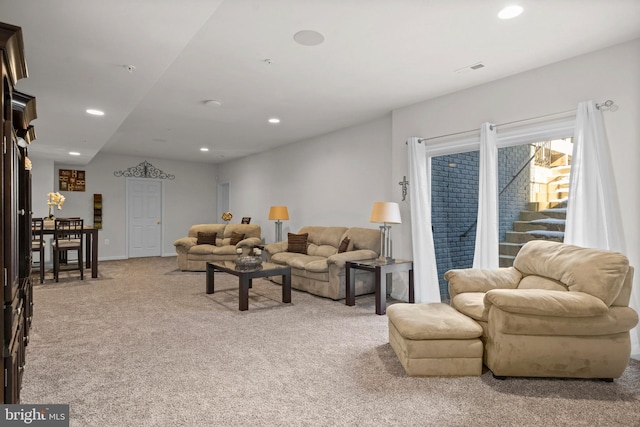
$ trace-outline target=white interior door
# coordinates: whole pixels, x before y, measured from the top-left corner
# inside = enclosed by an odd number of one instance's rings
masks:
[[[162,191],[162,180],[127,178],[128,242],[128,254],[129,258],[138,257],[161,256]]]

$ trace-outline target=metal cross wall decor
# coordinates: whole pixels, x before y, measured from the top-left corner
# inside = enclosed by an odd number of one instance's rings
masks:
[[[409,184],[409,183],[406,178],[406,176],[403,176],[403,181],[399,182],[398,184],[402,186],[402,201],[405,201],[407,194],[407,188]]]
[[[134,166],[129,168],[123,171],[115,171],[113,176],[120,177],[124,176],[127,177],[151,178],[162,179],[166,179],[171,180],[175,179],[175,175],[168,174],[157,168],[147,161],[144,161],[136,166]]]

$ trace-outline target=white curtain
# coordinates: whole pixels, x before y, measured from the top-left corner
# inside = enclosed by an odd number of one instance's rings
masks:
[[[609,148],[604,127],[602,113],[592,101],[578,103],[575,126],[568,202],[564,242],[585,247],[604,249],[625,253],[626,250],[623,231],[621,225],[621,217]],[[631,332],[632,354],[640,354],[640,332],[636,326]],[[639,299],[637,287],[632,296],[632,307],[637,311],[640,307],[633,303]]]
[[[473,263],[473,268],[480,269],[495,269],[499,267],[499,243],[498,210],[498,152],[496,142],[496,129],[489,123],[483,123],[481,127],[479,159],[479,186],[475,249]]]
[[[621,224],[621,218],[609,150],[601,111],[597,109],[593,101],[580,102],[577,109],[574,137],[565,235],[564,242],[585,247],[605,249],[622,252],[626,250]]]
[[[409,159],[409,189],[411,216],[412,240],[414,271],[415,303],[422,303],[441,302],[431,221],[431,159],[427,153],[426,144],[414,137],[407,140]]]

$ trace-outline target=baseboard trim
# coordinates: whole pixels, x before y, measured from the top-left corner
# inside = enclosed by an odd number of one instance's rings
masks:
[[[127,257],[123,256],[119,256],[101,257],[99,255],[98,259],[99,263],[101,261],[122,260],[124,260],[128,259]]]

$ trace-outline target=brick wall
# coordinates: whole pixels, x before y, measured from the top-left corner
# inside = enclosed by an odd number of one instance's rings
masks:
[[[447,270],[457,268],[466,268],[472,266],[475,243],[478,195],[478,171],[479,151],[443,156],[432,158],[432,219],[440,292],[443,298],[448,298],[447,284],[443,276]]]
[[[519,219],[520,211],[525,209],[529,200],[530,182],[530,165],[509,184],[512,178],[529,159],[532,152],[529,144],[512,147],[498,149],[499,169],[498,187],[500,191],[504,190],[499,198],[499,242],[505,241],[506,232],[513,230],[513,222]]]
[[[440,292],[443,299],[448,299],[447,283],[443,277],[445,272],[454,268],[470,268],[473,263],[475,244],[478,196],[478,173],[479,151],[469,152],[432,158],[432,221]],[[527,168],[502,194],[499,201],[500,238],[502,242],[505,232],[512,229],[512,223],[519,215],[520,210],[524,208],[528,200],[528,188],[529,176]],[[499,171],[498,187],[501,191],[529,158],[529,145],[499,149]]]

